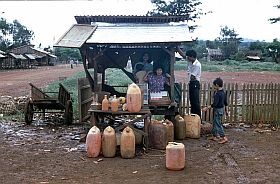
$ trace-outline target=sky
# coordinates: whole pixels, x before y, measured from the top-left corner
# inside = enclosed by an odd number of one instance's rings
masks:
[[[41,43],[42,47],[52,46],[72,25],[76,23],[74,16],[77,15],[144,15],[153,8],[149,0],[93,0],[83,1],[79,0],[73,1],[36,1],[0,1],[0,16],[11,22],[16,19],[23,25],[34,32],[35,37],[32,43],[37,46]],[[227,26],[231,29],[234,29],[240,37],[250,39],[270,42],[275,38],[280,39],[280,22],[271,25],[268,19],[280,16],[280,10],[273,6],[280,4],[280,0],[200,0],[203,3],[200,7],[204,12],[211,11],[214,12],[203,16],[195,23],[199,26],[193,33],[198,39],[213,40],[219,36],[221,27]]]

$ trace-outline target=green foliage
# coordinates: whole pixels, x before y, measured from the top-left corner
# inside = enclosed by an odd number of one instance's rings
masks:
[[[23,122],[25,121],[24,117],[24,113],[23,113],[19,111],[14,114],[6,115],[2,117],[0,117],[0,122],[8,121],[12,121]]]
[[[246,55],[247,51],[246,49],[240,49],[237,53],[230,57],[231,58],[234,60],[241,61],[245,59],[246,59]]]
[[[122,85],[127,86],[129,84],[133,83],[129,77],[123,72],[119,69],[112,68],[108,68],[107,70],[106,68],[106,76],[107,84],[110,85],[114,86],[118,85]]]
[[[268,44],[266,48],[268,49],[272,57],[274,58],[275,62],[280,63],[280,41],[279,41],[276,39],[274,39],[272,43]]]
[[[253,61],[251,62],[247,60],[243,60],[239,61],[227,59],[223,61],[206,61],[202,59],[200,59],[200,61],[202,65],[202,72],[223,72],[221,71],[229,72],[248,71],[274,71],[279,72],[280,70],[280,65],[273,62],[269,62],[265,61],[264,62],[258,61]],[[175,70],[186,70],[187,68],[187,61],[178,61],[180,62],[176,62],[175,67],[174,65]]]
[[[13,47],[18,47],[24,45],[30,44],[31,39],[32,39],[34,34],[33,31],[29,30],[19,22],[16,20],[14,20],[13,23]]]
[[[251,42],[249,48],[251,50],[261,50],[263,53],[266,48],[268,44],[266,43],[268,42],[255,41],[257,42]]]
[[[238,35],[234,29],[231,29],[227,26],[223,27],[222,26],[220,33],[220,37],[219,37],[215,40],[218,46],[223,52],[225,58],[230,58],[230,56],[235,54],[238,52],[238,48],[240,43],[242,39],[243,38],[239,38]]]
[[[246,60],[239,61],[231,60],[226,60],[224,61],[213,61],[202,63],[202,67],[203,71],[213,71],[214,68],[215,70],[215,66],[217,70],[215,71],[225,71],[229,72],[242,71],[280,71],[280,66],[277,64],[270,62],[266,62],[254,61],[250,62]],[[211,70],[207,70],[210,68],[211,68]],[[206,68],[209,67],[208,69]]]
[[[9,23],[5,20],[7,19],[1,18],[0,21],[0,30],[1,28],[0,37],[0,50],[6,51],[9,45],[11,45],[11,41],[8,39],[8,35],[12,33],[12,24]]]
[[[1,28],[0,37],[0,50],[6,51],[9,49],[10,49],[24,45],[29,44],[31,40],[32,40],[34,35],[33,31],[27,29],[24,25],[20,24],[20,22],[16,20],[13,21],[13,23],[8,23],[5,18],[1,18],[0,21],[0,30]]]
[[[59,61],[67,61],[71,59],[81,61],[81,57],[80,52],[78,49],[72,48],[55,48],[54,53],[58,58]]]
[[[83,72],[79,72],[72,76],[62,81],[57,81],[51,84],[50,84],[44,89],[43,90],[47,92],[58,92],[59,88],[59,83],[62,83],[67,90],[71,93],[71,97],[73,100],[73,105],[74,117],[78,117],[78,95],[77,84],[77,80],[78,78],[82,78],[86,77],[85,72],[81,71]]]
[[[198,7],[203,3],[199,0],[172,0],[168,1],[160,0],[151,0],[155,7],[153,10],[148,12],[148,15],[161,15],[178,16],[178,15],[187,17],[187,21],[194,22],[195,22],[195,20],[199,19],[202,14],[206,14],[207,13],[202,13],[202,10]],[[193,29],[197,26],[190,26],[190,29]]]

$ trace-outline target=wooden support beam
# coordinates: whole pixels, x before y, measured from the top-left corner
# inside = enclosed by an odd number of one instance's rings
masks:
[[[98,51],[98,55],[97,53],[93,58],[93,60],[96,60],[101,56],[105,53],[103,52],[105,52],[109,49],[110,45],[107,46],[99,52]]]
[[[83,46],[79,49],[82,59],[83,65],[86,75],[87,79],[88,79],[92,90],[94,90],[94,83],[93,79],[90,74],[87,68],[88,68],[86,64],[87,52],[87,48],[84,46]]]
[[[170,76],[171,74],[170,81],[170,89],[171,87],[170,94],[171,102],[175,102],[175,91],[174,87],[175,79],[174,71],[175,57],[175,48],[172,47],[170,50]]]
[[[171,51],[166,48],[163,46],[160,47],[171,56],[172,55]]]

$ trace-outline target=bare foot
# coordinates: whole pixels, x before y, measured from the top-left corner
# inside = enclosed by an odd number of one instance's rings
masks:
[[[228,143],[228,138],[227,137],[223,137],[219,143],[222,144],[226,143],[227,141]]]

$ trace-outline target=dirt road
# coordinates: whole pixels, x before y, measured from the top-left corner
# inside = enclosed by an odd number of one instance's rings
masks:
[[[0,126],[0,183],[6,184],[13,183],[19,183],[24,184],[37,183],[86,183],[119,184],[128,183],[132,184],[161,183],[167,183],[178,184],[187,183],[191,184],[196,183],[206,183],[204,184],[215,183],[227,184],[248,183],[258,184],[265,183],[279,183],[280,177],[280,159],[279,155],[280,141],[280,136],[279,131],[266,131],[259,133],[252,128],[237,127],[225,130],[230,140],[227,144],[221,145],[215,142],[208,140],[204,137],[197,139],[187,139],[181,142],[185,143],[186,153],[186,166],[184,170],[180,171],[170,171],[165,168],[165,151],[149,150],[146,154],[139,147],[136,158],[130,159],[121,159],[119,151],[115,158],[104,158],[100,156],[97,158],[87,158],[84,145],[77,140],[84,131],[82,126],[72,126],[72,127],[48,125],[36,125],[26,126],[20,123],[2,122]]]
[[[73,67],[73,69],[71,69],[69,65],[57,65],[55,66],[47,66],[41,67],[34,69],[14,70],[10,70],[0,71],[0,96],[4,95],[15,96],[21,96],[29,94],[30,90],[30,87],[28,83],[32,83],[39,88],[44,87],[53,82],[59,80],[59,78],[68,77],[74,74],[79,71],[83,70],[82,64],[77,67]]]

